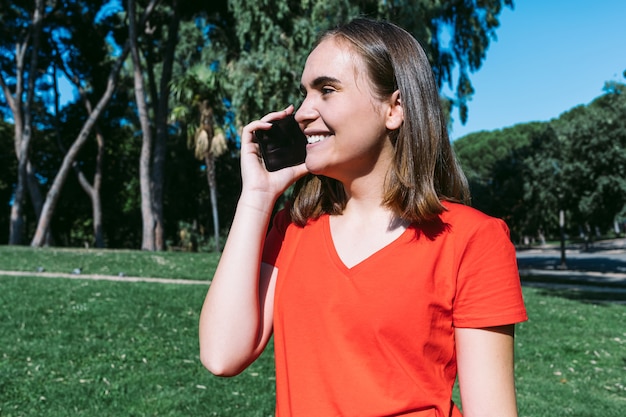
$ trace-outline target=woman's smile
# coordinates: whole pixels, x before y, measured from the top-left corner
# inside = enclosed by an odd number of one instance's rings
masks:
[[[307,140],[308,144],[313,144],[318,143],[330,137],[330,135],[307,135]]]

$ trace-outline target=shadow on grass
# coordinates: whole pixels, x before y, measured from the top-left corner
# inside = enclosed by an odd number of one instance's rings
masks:
[[[566,259],[567,268],[573,270],[607,272],[622,273],[626,272],[626,262],[617,258],[609,257],[604,257],[599,255],[587,258],[575,258],[571,257]],[[518,257],[518,266],[521,268],[552,269],[558,269],[560,265],[560,258],[557,256],[552,257],[542,256],[531,256],[527,257]]]
[[[626,286],[620,285],[612,285],[592,284],[581,281],[574,281],[570,278],[565,278],[556,276],[540,275],[522,276],[522,285],[526,287],[532,287],[538,289],[542,295],[557,297],[594,304],[626,304]]]

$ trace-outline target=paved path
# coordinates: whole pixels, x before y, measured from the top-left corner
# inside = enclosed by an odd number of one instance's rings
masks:
[[[7,271],[0,271],[0,276],[12,276],[33,277],[56,278],[83,279],[100,280],[126,282],[146,282],[168,284],[197,285],[209,285],[210,281],[182,279],[159,278],[143,277],[118,276],[95,274],[75,274],[48,272]]]
[[[523,285],[543,288],[553,292],[579,299],[614,302],[626,304],[626,239],[607,242],[599,242],[586,251],[579,247],[571,247],[566,250],[566,268],[561,268],[561,252],[559,248],[552,247],[518,250],[517,254],[518,264]]]
[[[576,248],[566,250],[566,267],[561,269],[561,251],[554,247],[523,250],[516,251],[520,272],[532,275],[537,273],[529,271],[542,271],[554,276],[561,275],[570,275],[582,280],[587,274],[593,282],[605,276],[607,284],[626,284],[626,249],[619,246],[605,247],[600,248],[595,247],[591,250],[586,251]]]

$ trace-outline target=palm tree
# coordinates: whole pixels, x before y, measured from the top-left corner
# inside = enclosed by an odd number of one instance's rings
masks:
[[[220,102],[219,99],[210,99],[220,95],[219,78],[218,72],[201,65],[192,68],[182,76],[172,81],[172,90],[176,103],[172,111],[172,118],[182,124],[187,126],[186,133],[189,148],[194,150],[195,157],[199,160],[203,160],[205,164],[211,204],[214,233],[215,247],[216,253],[221,250],[219,239],[219,219],[217,201],[217,185],[215,167],[216,158],[222,155],[228,148],[224,131],[215,121],[215,106],[211,103]]]

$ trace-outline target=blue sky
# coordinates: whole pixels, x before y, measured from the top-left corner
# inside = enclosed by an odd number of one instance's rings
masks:
[[[470,76],[476,92],[469,104],[469,118],[464,126],[455,120],[450,135],[453,140],[470,133],[482,130],[492,130],[532,121],[547,121],[580,104],[587,104],[601,94],[605,82],[610,80],[626,82],[622,74],[626,68],[626,0],[514,0],[515,6],[513,10],[505,8],[500,17],[501,26],[496,31],[497,41],[492,42],[483,65],[480,70]],[[458,111],[452,116],[458,120]]]

